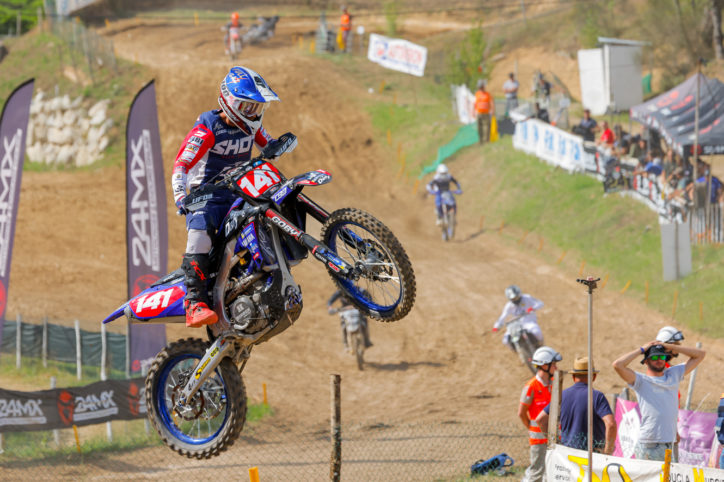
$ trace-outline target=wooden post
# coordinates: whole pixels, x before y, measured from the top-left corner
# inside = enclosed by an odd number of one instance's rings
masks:
[[[560,407],[562,387],[562,379],[566,374],[568,372],[561,370],[557,370],[556,376],[554,376],[552,381],[553,383],[550,406],[548,423],[548,427],[541,427],[541,429],[545,429],[547,433],[548,445],[551,448],[557,442],[558,436],[558,431],[560,412]]]
[[[74,323],[75,327],[76,349],[76,365],[77,379],[80,380],[82,379],[82,369],[81,364],[82,360],[81,347],[81,338],[80,331],[79,320],[75,320]]]
[[[331,430],[332,448],[330,464],[330,480],[336,482],[340,482],[341,468],[341,411],[340,394],[341,376],[334,373],[331,377]]]
[[[19,11],[17,12],[16,23],[16,35],[18,38],[21,34],[22,26],[22,21],[21,12]]]
[[[18,314],[16,320],[16,369],[20,371],[21,365],[21,359],[22,337],[22,321],[21,316],[22,315]]]
[[[43,318],[42,342],[42,355],[41,353],[43,367],[47,369],[48,347],[48,321],[47,316]]]
[[[53,429],[53,437],[56,447],[60,447],[60,437],[59,430],[57,429]],[[52,389],[56,388],[57,380],[55,376],[51,376],[50,381],[50,388]]]

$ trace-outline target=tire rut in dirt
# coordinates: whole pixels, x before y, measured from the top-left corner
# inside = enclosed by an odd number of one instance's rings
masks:
[[[181,441],[171,432],[164,422],[156,404],[158,399],[157,390],[161,389],[165,391],[166,387],[158,387],[159,379],[169,363],[173,362],[183,355],[190,355],[197,360],[203,356],[210,343],[197,338],[187,338],[170,344],[159,353],[154,360],[145,381],[146,401],[149,418],[164,443],[173,450],[189,458],[206,459],[217,455],[231,447],[242,431],[246,419],[247,401],[244,384],[237,368],[229,358],[224,358],[215,371],[222,376],[225,393],[226,408],[229,412],[218,434],[209,442],[202,444],[192,444]]]
[[[370,214],[356,208],[344,208],[333,212],[322,226],[321,235],[326,246],[334,247],[334,243],[330,244],[331,238],[337,228],[347,224],[355,225],[365,230],[374,237],[375,241],[382,245],[399,275],[400,293],[400,300],[394,307],[382,312],[372,311],[348,290],[335,272],[328,268],[328,273],[342,291],[348,293],[354,305],[369,316],[380,321],[391,322],[399,320],[408,314],[414,304],[416,293],[416,283],[413,268],[405,251],[401,244],[389,228]],[[339,249],[335,249],[338,256],[340,255]]]

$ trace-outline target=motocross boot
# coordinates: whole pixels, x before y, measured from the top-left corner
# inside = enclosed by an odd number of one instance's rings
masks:
[[[187,294],[185,299],[184,306],[186,313],[186,326],[195,328],[215,323],[219,320],[217,314],[209,308],[206,283],[207,284],[209,269],[209,254],[190,254],[186,253],[183,258],[182,268],[185,275],[185,284],[187,288]]]

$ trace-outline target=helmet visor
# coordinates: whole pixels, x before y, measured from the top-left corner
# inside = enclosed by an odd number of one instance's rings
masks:
[[[238,110],[242,115],[248,118],[254,118],[259,115],[265,110],[266,104],[250,101],[242,101],[239,105]]]

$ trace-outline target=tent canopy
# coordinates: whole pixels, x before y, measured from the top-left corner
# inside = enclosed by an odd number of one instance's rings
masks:
[[[699,139],[700,153],[707,155],[724,153],[724,89],[724,84],[717,79],[709,78],[701,74],[696,74],[687,80],[665,93],[630,109],[631,118],[659,132],[680,154],[687,156],[693,154],[697,82],[699,82]]]

